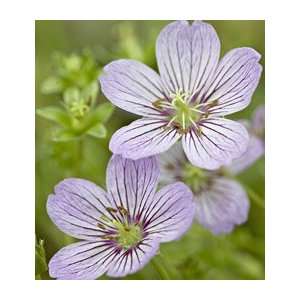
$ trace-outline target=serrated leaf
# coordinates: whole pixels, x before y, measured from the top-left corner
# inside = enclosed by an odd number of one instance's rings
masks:
[[[107,134],[107,131],[104,125],[100,123],[90,129],[87,133],[91,136],[98,138],[105,138]]]
[[[36,112],[38,115],[42,117],[52,121],[64,127],[70,127],[72,124],[71,119],[67,112],[63,109],[59,107],[51,106],[43,108],[41,108],[37,109]]]

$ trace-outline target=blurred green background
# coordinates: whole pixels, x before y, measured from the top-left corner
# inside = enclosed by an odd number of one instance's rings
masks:
[[[251,198],[251,208],[248,222],[234,230],[232,234],[225,236],[215,236],[196,223],[181,240],[161,245],[160,263],[164,264],[169,270],[172,279],[264,279],[264,255],[265,251],[264,234],[264,188],[265,182],[264,159],[261,159],[238,177],[241,183],[249,187],[255,194]],[[109,138],[115,130],[133,121],[137,117],[117,108],[107,123],[107,136],[103,139],[86,136],[78,140],[63,142],[52,142],[53,123],[37,115],[36,120],[36,195],[35,216],[36,238],[44,240],[36,245],[36,279],[50,279],[47,273],[44,256],[48,262],[52,255],[62,247],[72,242],[72,238],[68,237],[56,228],[47,215],[46,206],[47,197],[59,181],[67,177],[79,177],[87,179],[105,187],[105,173],[107,162],[111,155],[108,146]],[[95,59],[100,68],[113,59],[124,58],[131,58],[140,60],[156,69],[155,40],[160,31],[169,21],[36,21],[36,83],[35,88],[37,108],[60,104],[62,100],[60,95],[47,95],[41,92],[42,83],[53,74],[53,54],[60,53],[67,55],[88,50]],[[220,38],[223,54],[232,48],[248,46],[253,48],[262,54],[262,65],[264,65],[264,21],[215,21],[207,21],[214,26]],[[232,115],[232,119],[249,118],[256,107],[264,102],[264,73],[250,106],[243,111]],[[148,264],[145,268],[135,274],[126,277],[123,279],[161,279],[152,264]],[[100,93],[97,98],[98,103],[108,102]],[[99,279],[110,279],[105,276]]]

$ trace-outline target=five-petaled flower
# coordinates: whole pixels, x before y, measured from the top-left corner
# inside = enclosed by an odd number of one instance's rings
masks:
[[[104,69],[104,73],[100,77],[100,81],[103,92],[112,103],[123,109],[144,117],[120,129],[114,134],[110,142],[111,151],[131,159],[138,159],[164,152],[177,142],[181,138],[184,151],[189,161],[196,166],[208,169],[216,169],[239,157],[246,150],[249,140],[247,131],[242,124],[224,118],[224,116],[244,109],[250,103],[252,95],[259,81],[262,68],[259,63],[260,55],[254,50],[250,48],[239,48],[231,50],[219,61],[220,51],[220,43],[213,26],[196,20],[191,26],[185,21],[177,21],[166,26],[159,35],[156,45],[156,52],[158,67],[160,75],[142,63],[132,60],[117,60],[107,65]]]
[[[51,277],[62,279],[94,279],[105,273],[110,276],[115,277],[123,276],[135,272],[141,268],[157,253],[160,243],[178,239],[191,225],[194,214],[194,204],[192,200],[192,193],[186,185],[180,182],[173,183],[156,192],[159,174],[158,164],[155,157],[151,157],[134,161],[125,159],[118,155],[114,155],[110,161],[107,170],[107,193],[92,182],[81,179],[65,179],[55,187],[55,194],[49,196],[47,204],[47,211],[53,222],[64,232],[83,241],[72,244],[63,248],[54,255],[49,263],[49,272]]]
[[[242,172],[264,154],[264,107],[260,107],[255,112],[251,123],[247,125],[250,137],[250,143],[245,153],[238,159],[232,162],[232,164],[214,171],[201,169],[194,166],[189,163],[179,142],[168,151],[160,155],[161,183],[165,184],[177,180],[184,181],[192,190],[194,194],[194,200],[196,204],[196,210],[195,217],[199,223],[210,230],[215,234],[228,233],[232,231],[235,225],[239,225],[245,222],[248,218],[249,202],[247,195],[243,187],[231,176]],[[242,122],[248,124],[244,120]]]

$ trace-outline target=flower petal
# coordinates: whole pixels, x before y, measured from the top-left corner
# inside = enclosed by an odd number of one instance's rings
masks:
[[[251,100],[252,95],[257,87],[260,77],[262,69],[261,65],[258,62],[261,56],[254,50],[250,48],[237,48],[228,52],[219,63],[210,87],[203,98],[201,102],[208,102],[217,101],[218,104],[207,110],[214,115],[222,115],[222,116],[239,111],[247,107]]]
[[[183,147],[188,159],[192,164],[201,168],[210,169],[216,169],[222,166],[231,163],[232,160],[241,156],[245,152],[248,145],[249,139],[247,131],[244,126],[236,122],[227,119],[217,118],[210,118],[202,121],[199,125],[201,131],[199,133],[194,130],[190,130],[182,139]]]
[[[142,218],[144,225],[144,229],[147,235],[159,238],[161,242],[165,242],[177,239],[189,228],[193,220],[194,214],[194,208],[193,195],[189,188],[184,184],[180,182],[177,182],[166,186],[157,193],[152,201],[148,203],[143,211]]]
[[[181,179],[179,179],[182,175],[182,169],[187,160],[186,156],[183,150],[181,142],[177,142],[176,144],[171,147],[168,151],[164,152],[159,155],[159,165],[161,174],[160,175],[160,182],[164,184],[167,184],[172,183]]]
[[[257,133],[261,133],[264,132],[265,126],[265,109],[264,105],[260,105],[255,111],[252,120],[252,130]]]
[[[132,113],[144,116],[159,115],[157,109],[151,104],[159,99],[163,99],[165,98],[160,77],[157,73],[145,65],[137,61],[131,60],[122,60],[113,61],[113,62],[105,66],[104,70],[104,74],[100,76],[101,87],[104,94],[112,103],[121,108]]]
[[[58,251],[51,259],[49,263],[49,273],[52,278],[73,280],[84,279],[95,279],[107,271],[111,262],[116,256],[117,250],[110,245],[104,242],[95,241],[91,242],[83,241],[85,242],[78,242],[67,246]]]
[[[245,222],[248,218],[249,206],[249,201],[246,193],[239,183],[232,180],[221,178],[216,178],[210,183],[209,188],[202,191],[199,195],[195,196],[196,206],[196,218],[202,225],[210,230],[215,234],[228,233],[232,231],[235,225],[239,225]]]
[[[217,34],[212,26],[204,22],[196,21],[190,26],[187,21],[177,21],[166,26],[160,33],[157,39],[156,48],[156,55],[160,74],[165,84],[170,92],[174,93],[180,89],[184,91],[192,93],[197,90],[202,90],[207,83],[209,79],[216,67],[219,58],[220,48],[220,43]]]
[[[119,155],[113,155],[108,165],[106,179],[107,177],[107,190],[116,206],[125,207],[130,217],[134,220],[139,213],[141,208],[145,202],[152,199],[156,190],[159,176],[159,170],[157,161],[155,157],[151,157],[134,161],[126,159]]]
[[[228,166],[226,166],[226,169],[230,171],[233,175],[237,174],[243,171],[249,167],[264,154],[264,141],[252,134],[250,134],[250,139],[248,147],[246,151],[242,156],[237,159],[236,159]]]
[[[66,179],[60,182],[55,188],[55,194],[48,197],[47,206],[47,212],[51,219],[60,230],[76,238],[90,240],[98,239],[102,231],[97,225],[101,222],[101,216],[105,215],[109,216],[105,208],[112,205],[106,193],[98,186],[86,180],[73,178],[69,179]]]
[[[127,158],[134,159],[139,159],[157,154],[167,150],[182,136],[174,129],[166,128],[167,122],[162,120],[147,118],[142,118],[131,123],[131,124],[116,131],[112,137],[109,146],[111,151],[116,154],[120,154]]]
[[[159,248],[159,239],[154,239],[146,238],[138,245],[130,249],[126,250],[122,250],[116,258],[112,263],[107,273],[108,276],[115,277],[120,277],[125,276],[129,274],[134,273],[143,268],[149,261],[157,252]]]

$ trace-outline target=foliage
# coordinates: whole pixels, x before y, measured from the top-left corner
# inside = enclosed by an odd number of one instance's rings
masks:
[[[61,96],[63,100],[59,106],[48,106],[37,109],[36,114],[57,124],[52,133],[52,137],[53,141],[65,142],[71,140],[80,138],[86,134],[98,138],[105,138],[107,133],[104,124],[110,117],[113,111],[113,107],[110,103],[106,103],[96,106],[96,102],[99,88],[97,80],[99,75],[100,69],[90,52],[84,51],[82,55],[74,54],[69,55],[64,55],[57,53],[54,56],[54,74],[46,79],[42,84],[41,91],[45,94],[57,94]]]
[[[36,238],[35,251],[35,263],[36,261],[35,270],[35,278],[38,279],[44,279],[46,273],[48,269],[48,267],[46,259],[46,254],[44,246],[44,240],[37,240]]]

